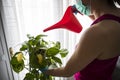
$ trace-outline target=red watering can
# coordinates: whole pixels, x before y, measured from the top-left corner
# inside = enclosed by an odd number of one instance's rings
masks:
[[[44,32],[49,31],[54,29],[63,28],[71,31],[76,33],[80,33],[82,31],[82,27],[78,20],[77,19],[74,15],[73,13],[74,13],[76,9],[72,6],[69,6],[66,11],[62,19],[57,23],[43,30]]]

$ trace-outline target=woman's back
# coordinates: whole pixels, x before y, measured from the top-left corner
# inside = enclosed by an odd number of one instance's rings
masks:
[[[120,17],[114,16],[115,15],[105,14],[107,15],[102,15],[104,16],[108,15],[111,17],[107,19],[105,19],[96,24],[97,26],[99,24],[98,28],[100,29],[103,34],[104,38],[104,47],[103,45],[104,49],[102,53],[101,54],[98,58],[98,59],[102,60],[112,58],[116,56],[119,56],[120,54]],[[114,19],[112,18],[115,17]]]

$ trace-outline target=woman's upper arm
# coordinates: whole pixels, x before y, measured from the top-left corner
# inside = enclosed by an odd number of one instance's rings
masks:
[[[93,28],[89,28],[84,34],[81,39],[77,46],[77,47],[74,52],[72,56],[67,63],[65,67],[65,70],[67,74],[72,75],[78,71],[82,70],[84,68],[91,62],[96,58],[99,56],[103,49],[104,43],[103,43],[104,41],[103,36],[99,30]]]

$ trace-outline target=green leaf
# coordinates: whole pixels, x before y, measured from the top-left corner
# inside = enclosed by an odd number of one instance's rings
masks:
[[[60,58],[56,57],[52,57],[52,59],[56,62],[60,64],[62,64],[62,62]]]
[[[12,57],[12,58],[10,62],[14,71],[17,73],[21,72],[24,68],[24,61],[23,60],[19,62],[19,60],[18,62],[16,57]]]
[[[39,71],[34,68],[31,72],[31,73],[36,74],[38,75],[39,73]]]
[[[34,37],[29,34],[27,34],[27,36],[29,39],[33,39]]]
[[[47,56],[53,56],[59,53],[59,49],[55,48],[56,47],[52,47],[48,49],[47,48],[46,55]]]
[[[39,68],[40,64],[39,66],[38,60],[36,55],[32,53],[31,55],[30,53],[30,64],[32,68]]]
[[[34,46],[33,39],[32,39],[28,41],[28,44],[32,46],[33,44]]]
[[[16,52],[13,57],[14,57],[18,54],[23,52]]]
[[[60,52],[59,52],[62,58],[66,57],[67,53],[68,55],[68,50],[66,49],[61,49]]]
[[[46,67],[48,64],[48,66],[52,64],[51,59],[47,58],[49,59],[46,59],[44,60],[46,64]]]
[[[18,62],[16,57],[12,57],[11,60],[11,62],[9,63],[14,64],[19,64],[16,62]]]
[[[45,40],[41,39],[40,42],[40,47],[46,47],[48,44]]]
[[[23,80],[34,80],[35,77],[36,76],[30,73],[26,73],[26,74]]]
[[[41,73],[40,76],[40,80],[53,80],[52,77],[52,76],[44,74],[45,73]]]
[[[40,41],[35,39],[35,40],[32,41],[32,43],[33,45],[40,44]]]
[[[60,49],[61,45],[60,47],[60,42],[58,40],[55,45],[56,48]]]
[[[24,43],[20,49],[20,51],[24,51],[27,50],[28,46],[25,44]]]
[[[38,35],[35,37],[35,40],[39,40],[41,37],[42,36]]]
[[[46,37],[48,35],[39,34],[41,35],[38,35],[34,38],[37,40],[38,40],[42,37]]]

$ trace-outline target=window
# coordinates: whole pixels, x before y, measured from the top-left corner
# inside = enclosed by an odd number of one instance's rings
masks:
[[[47,33],[43,33],[43,29],[56,23],[63,17],[64,13],[68,6],[74,4],[74,1],[72,0],[3,0],[3,3],[6,4],[2,7],[4,7],[4,22],[8,24],[4,24],[8,47],[12,47],[17,48],[25,39],[26,41],[26,35],[29,34],[33,35],[42,34],[46,34],[48,35],[48,39],[54,41],[60,41],[62,46],[63,47],[68,49],[69,51],[69,53],[66,59],[64,60],[63,61],[65,66],[66,61],[68,60],[75,48],[75,46],[80,38],[80,37],[82,33],[79,34],[75,33],[62,29],[58,29],[46,32]],[[86,21],[86,18],[89,18],[85,16],[80,16],[82,15],[78,14],[74,16],[76,16],[83,26],[83,31],[91,24],[91,20]],[[15,80],[18,80],[19,77],[21,80],[24,75],[25,71],[23,71],[23,72],[18,75],[16,73]],[[66,80],[67,80],[67,78],[65,79],[65,77],[64,80]],[[17,75],[18,77],[16,77]],[[59,79],[62,80],[63,79]]]

